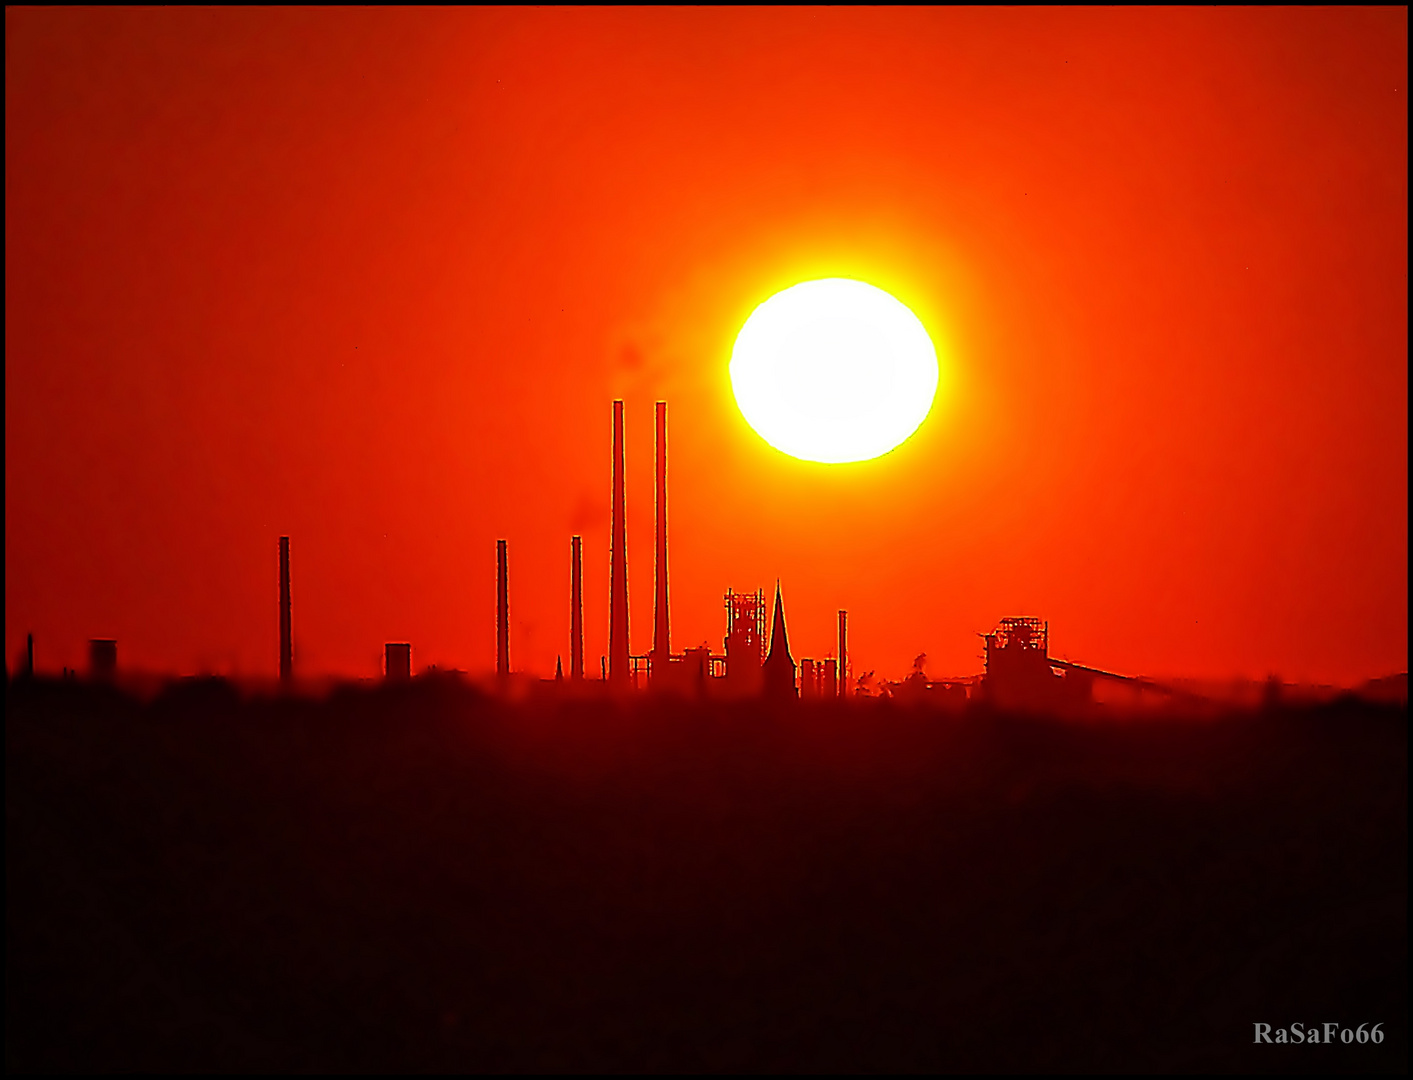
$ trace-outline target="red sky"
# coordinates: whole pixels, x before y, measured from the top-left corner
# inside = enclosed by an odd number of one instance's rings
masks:
[[[1407,668],[1407,9],[6,10],[5,650],[11,662],[33,630],[41,669],[82,664],[88,637],[117,637],[124,667],[267,674],[277,667],[277,536],[292,535],[296,661],[304,672],[376,675],[384,641],[411,640],[415,661],[485,671],[494,663],[495,539],[510,540],[513,666],[548,673],[567,648],[569,535],[584,533],[589,665],[606,650],[611,399],[627,400],[632,650],[647,651],[652,627],[652,400],[669,400],[674,646],[722,642],[722,591],[783,584],[794,655],[823,656],[832,646],[835,609],[850,609],[855,671],[901,676],[920,652],[933,676],[979,671],[977,632],[1014,613],[1049,618],[1054,654],[1121,672],[1220,678],[1243,674],[1346,683]],[[918,434],[886,458],[847,467],[784,458],[753,434],[735,410],[725,370],[736,331],[757,302],[797,281],[825,275],[870,280],[912,306],[939,345],[949,387]]]

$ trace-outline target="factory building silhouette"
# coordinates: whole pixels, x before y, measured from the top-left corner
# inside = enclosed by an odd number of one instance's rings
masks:
[[[655,402],[654,612],[651,648],[644,654],[631,653],[627,558],[626,478],[624,401],[612,401],[612,463],[609,625],[607,653],[600,658],[598,685],[615,693],[646,690],[729,698],[765,697],[774,700],[843,698],[870,691],[863,677],[854,691],[851,677],[847,610],[838,609],[836,655],[795,661],[789,643],[781,581],[777,578],[768,638],[765,592],[726,590],[723,599],[726,629],[720,654],[703,645],[672,652],[669,571],[667,402]],[[932,681],[923,674],[920,655],[911,676],[899,682],[875,684],[881,692],[956,701],[976,698],[1004,708],[1049,709],[1092,704],[1096,683],[1121,684],[1134,694],[1200,703],[1208,699],[1148,678],[1120,674],[1050,656],[1049,624],[1033,616],[1006,616],[985,639],[984,674]],[[583,536],[570,537],[569,676],[564,678],[562,655],[557,658],[553,685],[572,688],[587,684],[583,608]],[[278,668],[280,684],[289,689],[295,682],[292,622],[291,537],[278,537]],[[508,540],[497,539],[495,676],[499,687],[511,684]],[[88,677],[93,682],[118,682],[117,640],[97,637],[88,642]],[[389,642],[384,645],[384,677],[391,682],[412,679],[411,642]],[[35,678],[34,639],[30,633],[11,679]]]
[[[724,593],[726,630],[720,655],[703,646],[672,652],[667,501],[667,403],[655,402],[655,464],[654,610],[652,646],[646,654],[632,654],[629,643],[630,609],[628,586],[624,401],[612,402],[612,456],[609,647],[601,663],[601,679],[614,691],[649,689],[733,697],[764,696],[772,700],[843,698],[851,694],[847,610],[838,610],[836,655],[795,661],[790,649],[781,581],[777,580],[766,648],[766,603],[763,590]],[[1174,693],[1159,684],[1050,657],[1048,625],[1032,617],[1007,617],[986,639],[984,675],[931,682],[918,669],[911,681],[951,699],[975,695],[1001,705],[1047,706],[1089,702],[1095,679],[1115,680],[1137,690]],[[570,682],[583,679],[582,537],[571,537]],[[498,672],[508,672],[507,649],[505,541],[499,541]]]
[[[655,402],[654,610],[651,648],[641,655],[631,652],[627,548],[625,428],[624,401],[612,401],[608,650],[601,658],[598,684],[615,693],[647,690],[738,698],[762,696],[775,701],[850,697],[848,612],[838,609],[835,656],[805,657],[797,663],[790,649],[781,580],[776,581],[767,639],[766,599],[763,590],[724,592],[725,631],[720,654],[703,645],[672,652],[669,567],[667,402]],[[1150,680],[1126,676],[1049,656],[1049,624],[1029,616],[1004,618],[993,632],[985,635],[985,670],[982,676],[928,681],[918,664],[909,680],[882,686],[949,699],[976,696],[1005,707],[1043,707],[1088,703],[1097,679],[1126,683],[1132,690],[1180,697],[1180,693]],[[553,685],[572,687],[586,683],[583,601],[583,536],[570,537],[569,675],[564,677],[562,655],[557,658]],[[508,540],[496,540],[496,681],[504,689],[511,681]],[[290,537],[279,537],[279,677],[284,685],[293,682]],[[97,681],[113,680],[116,670],[116,640],[95,638],[90,644],[90,677]],[[388,681],[411,679],[411,643],[386,643],[383,668]],[[34,671],[31,638],[23,670]]]
[[[764,610],[763,593],[725,593],[727,628],[721,655],[714,655],[703,645],[675,653],[671,650],[670,578],[669,574],[667,402],[655,402],[655,479],[654,610],[652,647],[646,655],[633,655],[628,650],[629,603],[627,591],[627,544],[625,508],[624,407],[620,399],[613,402],[613,521],[610,560],[610,684],[615,688],[650,689],[688,694],[723,693],[734,697],[766,693],[783,698],[796,696],[794,661],[789,652],[780,586],[777,581],[770,654],[763,656]],[[625,675],[614,680],[615,663]]]
[[[631,653],[627,558],[626,479],[624,401],[612,401],[612,463],[609,628],[607,655],[600,659],[600,682],[615,692],[649,689],[696,695],[707,693],[736,697],[766,695],[775,699],[847,696],[846,611],[839,610],[838,658],[805,661],[800,688],[796,687],[797,667],[789,648],[781,583],[776,584],[768,651],[766,646],[766,604],[763,591],[743,592],[728,589],[724,595],[726,630],[719,655],[706,646],[689,647],[680,653],[672,652],[667,507],[667,402],[655,402],[655,496],[653,644],[646,654]],[[583,604],[583,536],[570,537],[569,686],[585,683]],[[507,539],[496,540],[496,680],[503,688],[511,680],[509,551]],[[287,686],[294,681],[292,621],[290,536],[279,537],[279,678]],[[411,642],[391,642],[384,645],[384,676],[393,682],[412,678]],[[93,675],[115,668],[116,660],[91,659]],[[565,684],[562,655],[556,659],[555,684]]]
[[[625,413],[622,399],[612,401],[608,649],[601,661],[601,681],[614,693],[648,689],[694,695],[709,693],[743,698],[765,693],[778,698],[798,696],[795,662],[790,652],[785,624],[782,588],[777,584],[768,653],[766,649],[766,609],[763,591],[725,593],[726,632],[720,654],[713,654],[708,646],[689,647],[678,654],[672,651],[668,530],[668,481],[667,402],[655,402],[655,461],[654,601],[652,643],[647,653],[633,654],[630,644],[631,609],[629,600],[626,495]],[[584,683],[583,538],[578,534],[570,537],[569,685]],[[509,589],[507,540],[497,540],[496,675],[502,684],[512,674],[509,658]],[[843,695],[847,676],[843,632],[845,613],[840,611],[840,656],[811,667],[810,698]],[[564,683],[562,657],[557,658],[555,683]]]
[[[985,639],[983,674],[938,680],[927,679],[919,656],[912,675],[899,682],[871,683],[871,674],[860,679],[856,691],[851,678],[847,610],[838,609],[836,655],[795,661],[789,644],[781,580],[776,581],[767,648],[766,602],[763,590],[739,591],[728,588],[722,597],[727,628],[718,654],[705,645],[672,652],[667,501],[667,402],[655,402],[655,494],[653,645],[644,655],[631,653],[629,637],[624,401],[612,401],[612,485],[608,653],[600,657],[598,685],[615,693],[646,690],[712,697],[822,700],[873,692],[946,701],[979,699],[1003,708],[1061,709],[1092,704],[1096,684],[1122,685],[1133,694],[1198,704],[1209,699],[1151,679],[1115,673],[1050,655],[1049,624],[1030,615],[1005,617]],[[573,689],[587,683],[583,613],[583,536],[570,537],[569,676],[564,678],[562,655],[556,658],[554,685]],[[291,537],[278,537],[278,669],[281,686],[291,688],[295,680],[292,622]],[[495,680],[502,689],[511,685],[508,540],[497,539]],[[94,682],[118,683],[117,640],[97,637],[88,642],[88,678]],[[391,682],[413,678],[410,642],[389,642],[384,645],[384,677]],[[11,679],[35,678],[34,635],[29,634]]]

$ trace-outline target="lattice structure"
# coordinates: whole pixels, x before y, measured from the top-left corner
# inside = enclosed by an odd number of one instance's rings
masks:
[[[1028,617],[1008,617],[1000,620],[1000,624],[992,634],[986,636],[989,664],[990,654],[993,649],[1007,650],[1011,649],[1030,650],[1038,649],[1042,657],[1048,656],[1048,623],[1038,618]]]
[[[1026,617],[1004,617],[993,632],[984,636],[986,669],[983,684],[987,698],[1000,704],[1022,706],[1048,706],[1062,692],[1061,679],[1056,675],[1048,654],[1048,623],[1038,618]]]
[[[744,593],[728,590],[724,597],[727,620],[727,631],[724,643],[728,669],[733,663],[761,665],[764,657],[767,612],[763,589]]]

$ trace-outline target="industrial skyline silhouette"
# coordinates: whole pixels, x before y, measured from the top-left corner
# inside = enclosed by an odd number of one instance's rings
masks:
[[[770,699],[847,697],[868,691],[864,678],[852,680],[847,645],[847,611],[839,609],[836,651],[823,658],[805,657],[797,664],[790,650],[781,580],[776,581],[767,639],[764,592],[725,591],[726,630],[720,654],[702,646],[672,652],[667,502],[668,493],[667,402],[654,403],[654,595],[652,647],[644,654],[630,652],[624,401],[612,401],[612,484],[608,652],[601,657],[602,681],[613,692],[644,690],[741,698],[761,694]],[[1150,694],[1195,706],[1203,696],[1153,679],[1117,673],[1050,655],[1048,622],[1030,616],[1005,616],[984,638],[983,670],[980,674],[934,680],[926,677],[921,656],[907,679],[881,685],[888,692],[954,704],[972,697],[996,704],[1044,709],[1085,707],[1093,703],[1096,679],[1125,686],[1135,695]],[[278,676],[286,688],[296,681],[290,536],[278,537]],[[497,539],[495,671],[497,685],[504,690],[512,680],[509,543]],[[569,685],[585,683],[582,580],[583,536],[570,536]],[[109,683],[118,676],[117,641],[94,638],[89,644],[89,676]],[[412,642],[384,644],[384,677],[390,681],[413,678]],[[33,635],[16,673],[33,676]],[[1378,681],[1382,694],[1397,686],[1397,675]],[[560,657],[551,682],[565,681]]]
[[[777,579],[766,650],[764,593],[725,592],[726,632],[719,655],[704,646],[671,651],[667,505],[667,402],[655,402],[655,512],[653,644],[648,653],[632,654],[629,647],[624,401],[612,402],[612,506],[608,651],[601,659],[602,682],[613,691],[646,690],[740,698],[760,694],[772,699],[845,697],[869,691],[870,676],[852,680],[847,649],[847,611],[838,610],[837,652],[822,659],[804,658],[797,665],[790,651],[781,582]],[[1136,696],[1146,693],[1190,705],[1202,704],[1203,695],[1148,678],[1120,674],[1050,655],[1048,622],[1034,617],[1006,616],[984,637],[983,671],[977,675],[933,680],[924,675],[920,658],[908,680],[880,684],[884,692],[954,704],[972,697],[1001,705],[1045,709],[1091,706],[1096,679],[1125,686]],[[291,583],[291,537],[280,536],[278,546],[279,602],[278,680],[287,687],[296,681]],[[585,683],[582,578],[583,536],[570,537],[569,685]],[[498,686],[505,690],[511,678],[509,541],[496,541],[497,564],[495,674]],[[117,640],[93,639],[89,644],[89,676],[110,683],[118,676]],[[412,642],[384,644],[384,678],[398,681],[413,677]],[[1369,682],[1368,687],[1378,697],[1406,695],[1406,672]],[[32,633],[15,673],[34,676]],[[557,659],[553,683],[563,683],[562,663]],[[1268,694],[1279,684],[1268,679]]]

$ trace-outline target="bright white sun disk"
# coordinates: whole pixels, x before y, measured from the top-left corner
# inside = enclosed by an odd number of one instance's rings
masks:
[[[938,387],[939,368],[934,347],[923,325],[906,306],[886,292],[861,281],[835,278],[804,282],[775,294],[757,307],[738,333],[728,370],[739,409],[752,428],[772,446],[796,458],[827,463],[860,462],[889,452],[913,434],[929,413]]]

